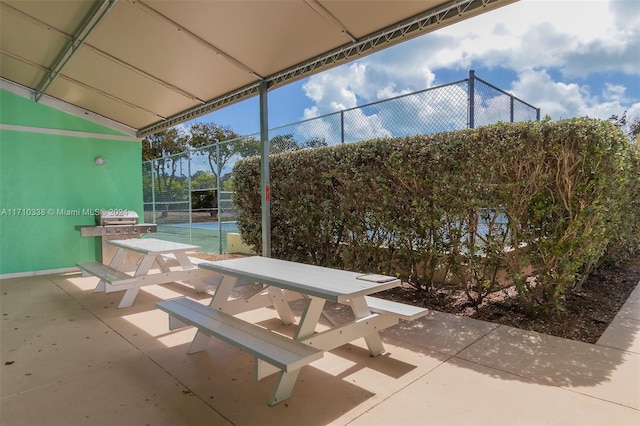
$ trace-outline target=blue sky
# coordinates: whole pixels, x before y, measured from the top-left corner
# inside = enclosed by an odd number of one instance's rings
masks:
[[[496,10],[441,29],[352,62],[269,92],[269,128],[275,127],[466,78],[470,69],[474,69],[477,76],[541,109],[541,115],[557,119],[585,116],[607,119],[613,114],[620,115],[626,110],[629,118],[640,118],[640,0],[581,0],[565,1],[521,0]],[[253,98],[193,120],[227,126],[242,136],[259,131],[258,98]]]

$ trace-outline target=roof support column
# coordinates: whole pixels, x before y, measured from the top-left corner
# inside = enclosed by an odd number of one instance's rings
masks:
[[[267,93],[268,83],[264,80],[259,87],[260,126],[261,156],[261,191],[262,223],[262,256],[267,257],[271,257],[271,231],[270,200],[271,196],[270,187],[269,162],[268,113],[268,98]]]
[[[100,23],[115,4],[117,0],[102,0],[89,14],[85,19],[80,30],[75,33],[63,51],[58,56],[51,69],[41,81],[36,90],[35,97],[36,103],[44,95],[47,89],[60,74],[68,62],[77,52],[94,30]]]

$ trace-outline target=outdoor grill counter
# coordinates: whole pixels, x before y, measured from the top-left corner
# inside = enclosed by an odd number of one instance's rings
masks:
[[[106,243],[110,240],[119,240],[124,239],[139,238],[144,234],[157,232],[157,224],[138,223],[138,214],[133,210],[101,210],[96,212],[94,216],[95,220],[95,225],[78,226],[76,227],[80,232],[81,237],[96,237],[96,259],[105,264],[109,264],[116,251],[115,247]]]

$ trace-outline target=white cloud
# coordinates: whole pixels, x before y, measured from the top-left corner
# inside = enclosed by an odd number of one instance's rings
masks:
[[[350,110],[348,117],[345,117],[345,141],[349,142],[365,140],[377,138],[382,138],[392,136],[391,132],[385,128],[382,117],[378,114],[373,114],[367,115],[360,109]]]
[[[602,95],[594,94],[588,87],[573,83],[567,83],[554,81],[545,70],[523,72],[512,85],[511,90],[516,96],[529,102],[541,108],[543,115],[548,115],[555,119],[568,118],[582,116],[588,116],[594,118],[607,119],[613,115],[622,115],[626,110],[629,118],[640,117],[640,102],[633,103],[626,95],[626,87],[621,85],[605,83]]]
[[[640,116],[640,84],[636,78],[640,73],[640,2],[636,0],[590,1],[581,0],[561,1],[522,0],[485,14],[478,16],[372,55],[358,61],[309,78],[303,87],[306,95],[315,104],[304,112],[304,117],[309,118],[427,88],[444,82],[436,76],[446,71],[475,69],[480,76],[495,84],[491,76],[492,69],[506,70],[516,76],[514,80],[497,84],[527,102],[541,108],[542,114],[556,119],[587,115],[592,117],[605,118],[628,111],[628,117]],[[406,104],[404,113],[426,118],[431,110],[423,105],[415,105],[412,113]],[[385,128],[392,119],[379,114],[372,121]],[[621,81],[617,81],[618,76],[627,76]],[[498,97],[491,102],[503,102]],[[477,112],[491,112],[480,108]]]
[[[608,7],[616,27],[622,30],[636,32],[640,26],[640,4],[635,0],[620,0],[616,1],[612,1],[608,2]]]
[[[347,66],[328,71],[311,77],[303,86],[306,96],[315,102],[315,106],[304,111],[305,118],[310,118],[316,116],[351,108],[358,105],[357,97],[364,94],[362,86],[365,80],[364,75],[366,71],[366,64],[362,63],[354,63]]]
[[[435,75],[425,64],[414,59],[400,50],[386,50],[375,56],[371,56],[365,59],[333,69],[311,77],[303,84],[303,89],[307,97],[315,102],[314,106],[304,111],[304,117],[308,118],[354,107],[430,87],[434,83]]]
[[[555,119],[568,118],[579,115],[584,109],[590,95],[576,83],[566,83],[554,81],[546,71],[541,70],[539,71],[526,71],[520,74],[518,79],[512,83],[512,92],[519,98],[539,107],[542,111],[543,115],[548,115]]]
[[[640,3],[636,0],[596,1],[521,1],[443,29],[422,38],[421,42],[427,45],[430,39],[442,39],[447,46],[438,50],[430,64],[432,69],[445,68],[467,69],[472,66],[492,68],[498,66],[512,69],[518,72],[541,67],[557,67],[572,76],[585,76],[592,72],[617,70],[640,75]]]
[[[332,145],[338,144],[341,142],[339,136],[339,128],[337,128],[332,124],[331,120],[323,119],[306,121],[296,126],[295,131],[297,135],[301,135],[302,140],[318,139],[323,140]]]
[[[605,83],[605,87],[603,91],[603,99],[610,101],[626,102],[627,98],[625,97],[626,87],[622,85],[613,84],[609,83]]]

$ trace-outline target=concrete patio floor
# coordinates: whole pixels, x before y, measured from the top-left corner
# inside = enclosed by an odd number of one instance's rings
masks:
[[[634,292],[596,345],[588,344],[437,312],[410,323],[403,323],[382,332],[387,353],[371,358],[362,339],[339,348],[301,370],[291,399],[272,407],[266,404],[276,376],[254,381],[251,356],[212,338],[207,351],[188,356],[185,352],[196,330],[192,328],[169,332],[167,315],[154,307],[157,301],[185,295],[206,303],[209,294],[197,294],[189,287],[178,284],[144,287],[132,308],[116,309],[122,293],[92,293],[98,279],[81,277],[80,273],[69,273],[0,280],[1,314],[0,425],[6,425],[475,425],[640,425],[640,285]],[[270,308],[246,314],[253,321],[286,333],[293,327],[281,325]]]

